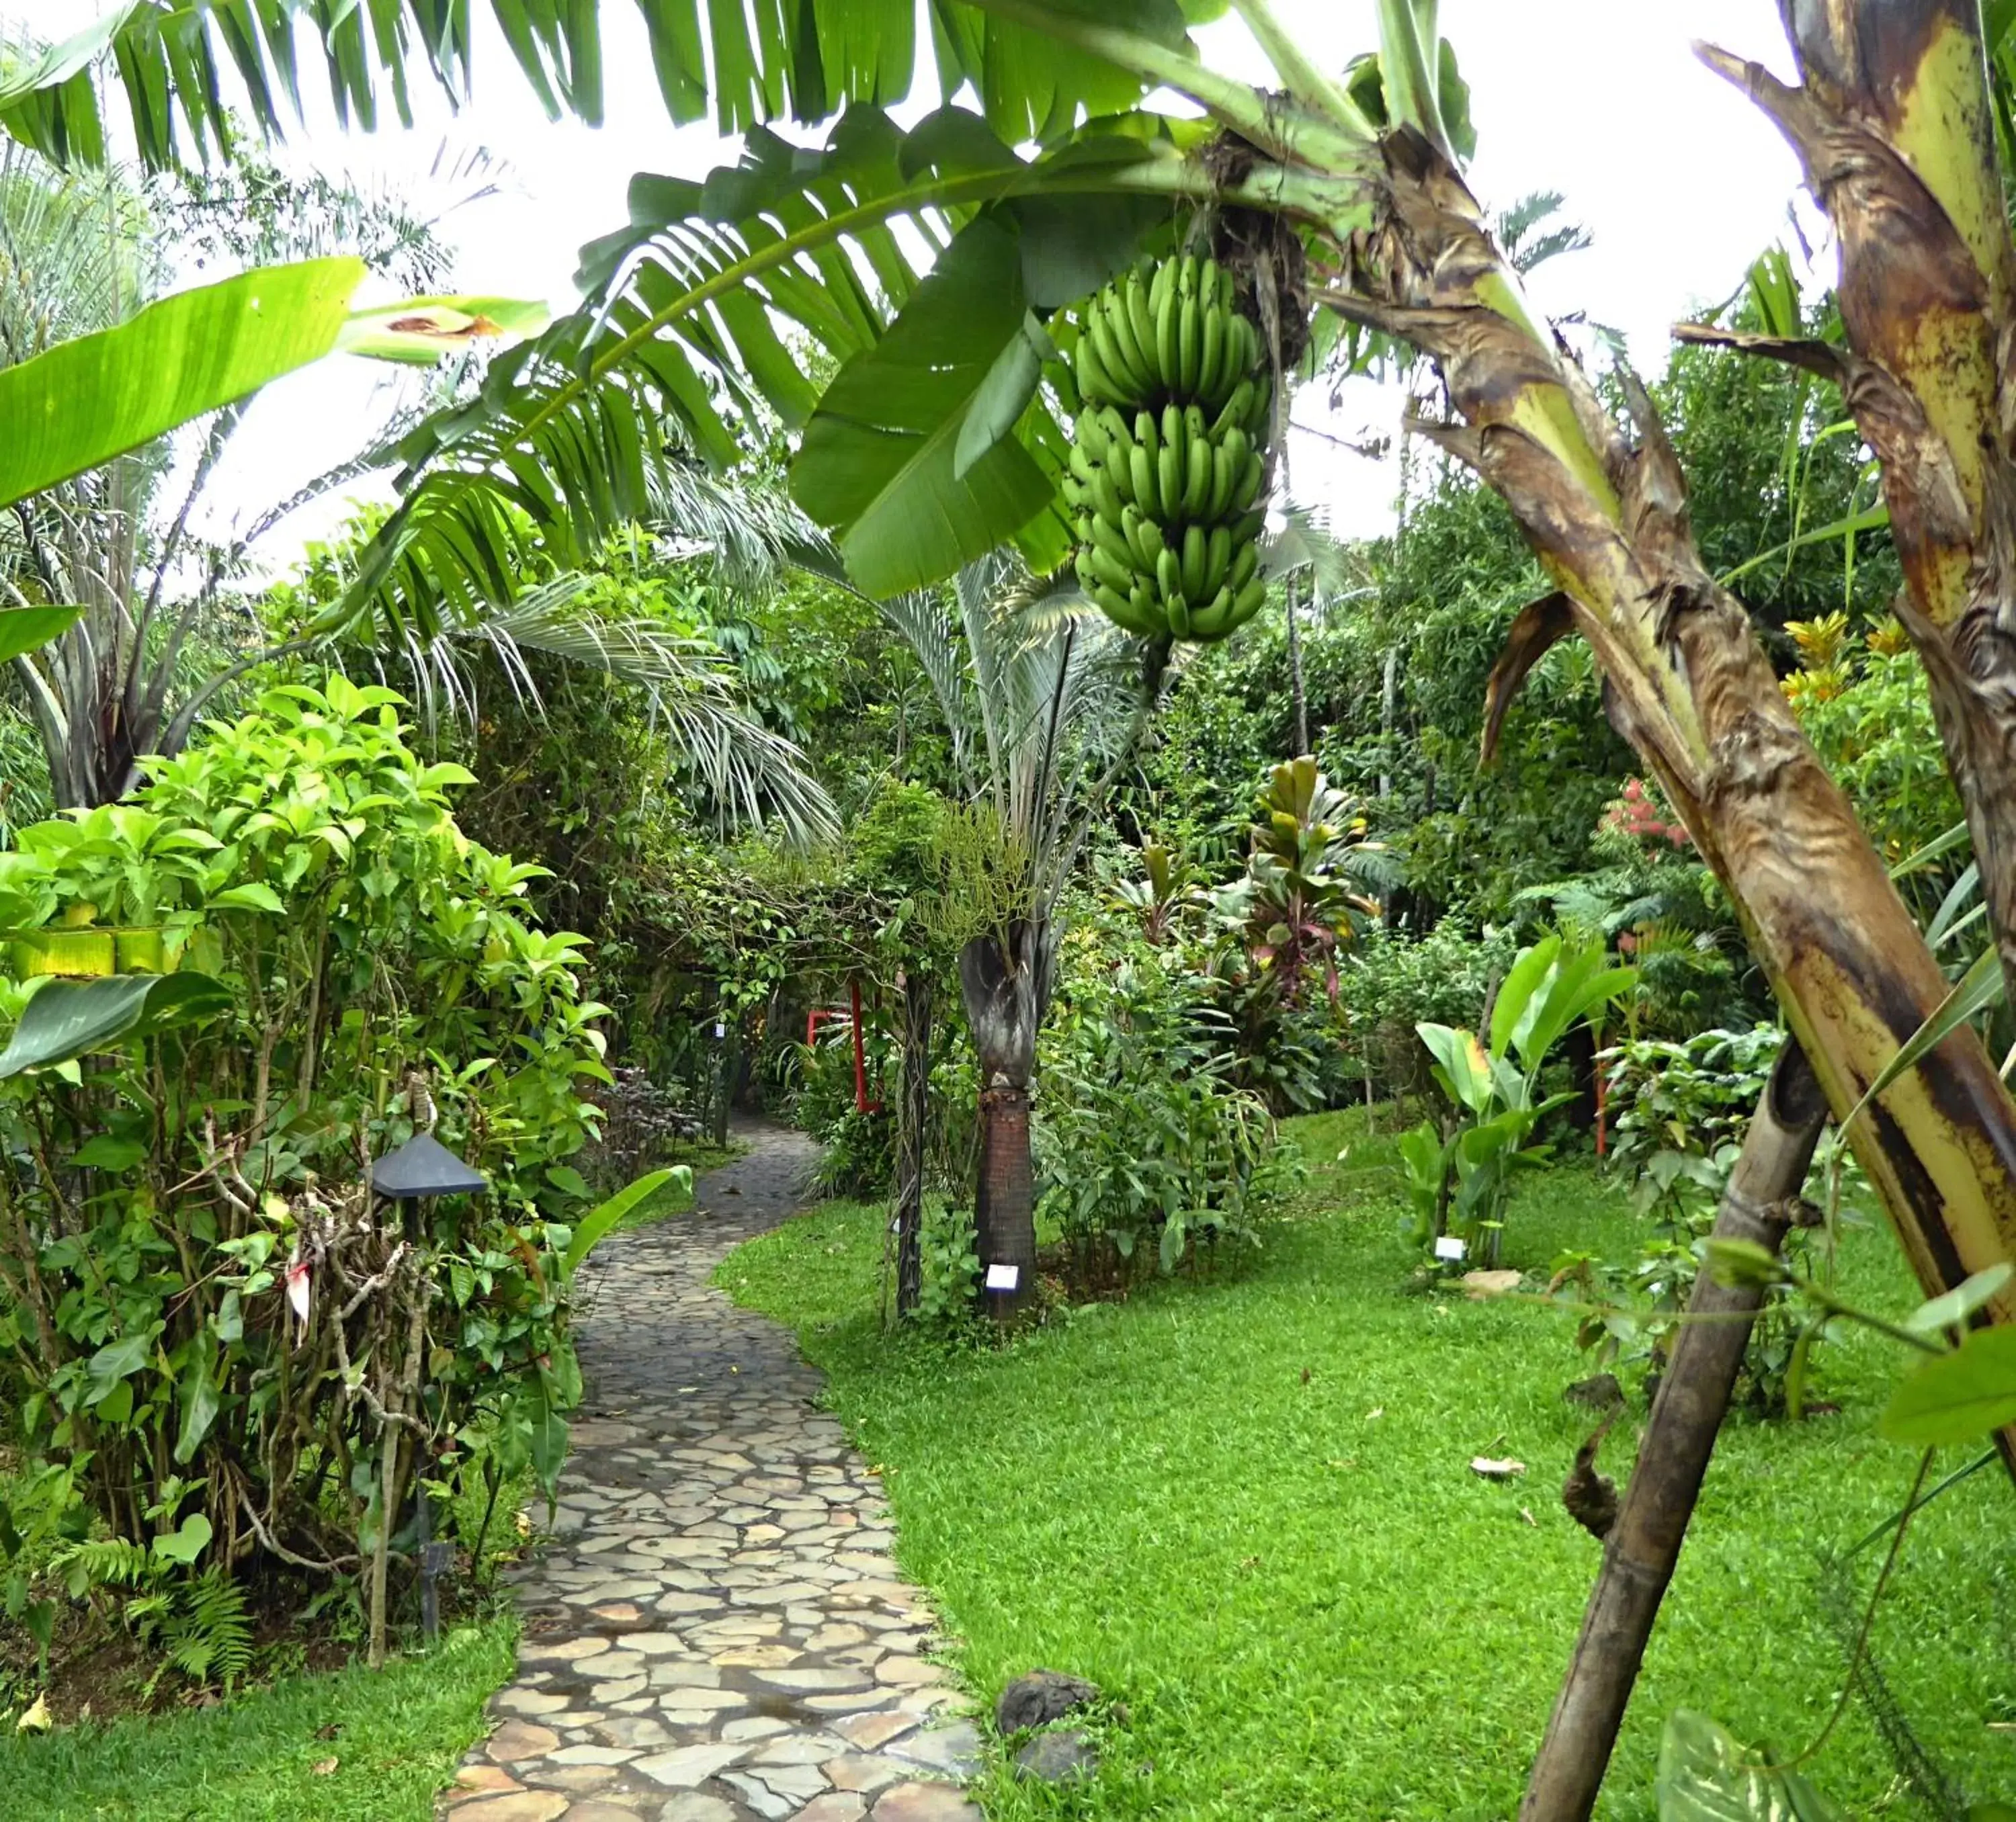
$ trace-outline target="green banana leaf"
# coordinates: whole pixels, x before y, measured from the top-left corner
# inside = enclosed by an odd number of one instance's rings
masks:
[[[338,257],[263,268],[162,299],[118,327],[59,343],[46,352],[0,371],[0,505],[8,505],[134,449],[191,419],[245,397],[277,377],[329,353],[348,314],[348,300],[365,270],[358,259]]]
[[[410,128],[409,86],[431,76],[456,103],[470,96],[473,23],[468,0],[371,0],[370,5],[287,0],[128,0],[0,85],[0,126],[56,161],[103,161],[107,140],[92,66],[116,58],[110,95],[124,87],[140,156],[151,168],[232,152],[229,109],[240,91],[261,131],[274,138],[301,114],[298,63],[319,49],[340,119],[373,130],[385,105]],[[664,103],[675,124],[714,114],[723,134],[736,134],[779,116],[817,123],[854,104],[891,105],[911,93],[920,66],[934,72],[946,99],[970,83],[996,130],[1013,142],[1053,133],[1077,118],[1112,114],[1139,99],[1139,81],[1034,28],[962,0],[935,0],[928,57],[920,57],[917,9],[904,0],[802,0],[746,11],[742,0],[625,0],[617,12],[642,15]],[[567,112],[599,125],[603,108],[602,9],[596,0],[490,0],[495,26],[549,118]],[[1140,34],[1171,49],[1184,45],[1186,14],[1209,17],[1214,9],[1169,0],[1071,0],[1070,15]]]
[[[813,518],[831,529],[857,586],[878,599],[926,585],[1007,541],[1051,502],[1054,485],[1019,441],[995,440],[960,479],[955,464],[963,423],[1001,351],[1021,339],[1026,311],[1016,236],[984,217],[959,234],[884,336],[841,368],[808,424],[791,475],[794,494]]]
[[[514,340],[538,334],[545,327],[549,313],[545,303],[480,295],[415,297],[351,312],[338,332],[333,351],[410,364],[430,365],[475,341]]]
[[[81,617],[85,609],[78,606],[0,609],[0,663],[36,649],[63,634]]]
[[[218,1016],[231,1008],[231,996],[220,983],[200,973],[182,972],[171,975],[114,976],[83,981],[52,979],[29,998],[11,1039],[0,1057],[0,1080],[63,1063],[126,1040]]]
[[[574,1225],[568,1247],[563,1260],[563,1275],[571,1278],[596,1245],[626,1216],[670,1181],[679,1181],[683,1188],[690,1189],[693,1173],[689,1166],[679,1166],[658,1170],[642,1177],[581,1216]]]

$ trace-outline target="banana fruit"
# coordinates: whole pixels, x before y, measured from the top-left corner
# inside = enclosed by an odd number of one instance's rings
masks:
[[[1225,638],[1258,613],[1266,592],[1257,566],[1271,394],[1253,323],[1236,310],[1233,278],[1212,260],[1188,256],[1142,265],[1097,293],[1085,307],[1074,361],[1084,408],[1075,424],[1064,495],[1075,515],[1079,544],[1076,573],[1086,593],[1116,624],[1136,635],[1208,641]]]

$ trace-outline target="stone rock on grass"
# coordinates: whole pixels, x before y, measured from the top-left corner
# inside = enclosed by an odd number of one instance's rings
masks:
[[[1004,1688],[996,1705],[996,1729],[1004,1736],[1046,1725],[1097,1700],[1100,1693],[1096,1685],[1078,1677],[1046,1669],[1037,1669],[1013,1681]]]
[[[1014,1760],[1017,1777],[1054,1784],[1068,1783],[1091,1777],[1098,1770],[1100,1759],[1096,1748],[1087,1736],[1075,1728],[1040,1734],[1017,1752]]]

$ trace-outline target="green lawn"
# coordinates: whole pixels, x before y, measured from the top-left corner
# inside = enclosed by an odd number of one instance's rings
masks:
[[[999,1774],[985,1795],[992,1822],[1042,1817],[1191,1819],[1508,1817],[1514,1813],[1600,1551],[1560,1508],[1556,1493],[1583,1428],[1559,1392],[1583,1371],[1562,1313],[1529,1304],[1477,1304],[1413,1288],[1388,1146],[1359,1142],[1341,1166],[1330,1162],[1363,1121],[1347,1114],[1290,1123],[1316,1170],[1298,1219],[1272,1227],[1251,1264],[1206,1284],[1158,1285],[1124,1306],[1089,1308],[999,1353],[884,1343],[875,1328],[880,1211],[830,1203],[738,1250],[720,1274],[736,1296],[796,1324],[868,1455],[888,1472],[905,1569],[937,1596],[971,1687],[989,1699],[1008,1677],[1038,1665],[1089,1675],[1127,1706],[1098,1782],[1071,1792],[1019,1788]],[[1872,1435],[1872,1418],[1898,1362],[1888,1344],[1859,1335],[1823,1351],[1814,1391],[1845,1408],[1798,1427],[1736,1421],[1723,1443],[1683,1568],[1651,1651],[1601,1815],[1648,1818],[1658,1728],[1671,1707],[1697,1706],[1781,1752],[1803,1748],[1833,1704],[1845,1666],[1819,1598],[1819,1552],[1854,1540],[1901,1504],[1913,1462]],[[2016,1720],[2016,1497],[1993,1470],[1975,1475],[1920,1518],[1875,1633],[1876,1658],[1910,1726],[1974,1798],[2016,1799],[2016,1734],[1989,1725]],[[1512,1216],[1507,1262],[1539,1270],[1569,1244],[1625,1253],[1635,1221],[1618,1193],[1568,1166],[1531,1180]],[[1893,1763],[1859,1705],[1810,1770],[1817,1784],[1860,1813],[1892,1791]],[[1916,1301],[1887,1233],[1863,1228],[1844,1246],[1844,1288],[1896,1310]],[[1487,1484],[1467,1466],[1477,1454],[1517,1456],[1532,1468],[1522,1482]]]
[[[433,1797],[481,1730],[483,1703],[513,1669],[517,1622],[501,1616],[446,1634],[434,1655],[394,1658],[375,1674],[359,1663],[338,1673],[291,1678],[207,1709],[69,1728],[45,1737],[0,1736],[0,1817],[50,1822],[423,1822],[433,1814]]]

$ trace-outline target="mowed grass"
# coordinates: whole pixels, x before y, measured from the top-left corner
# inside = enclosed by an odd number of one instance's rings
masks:
[[[1124,1305],[1086,1308],[1000,1352],[884,1341],[877,1324],[883,1210],[830,1203],[740,1249],[719,1273],[734,1296],[795,1325],[866,1453],[888,1475],[905,1569],[935,1595],[969,1685],[984,1699],[1035,1666],[1091,1676],[1127,1710],[1106,1729],[1102,1774],[1075,1789],[1020,1786],[997,1767],[982,1793],[992,1822],[1039,1817],[1197,1819],[1511,1817],[1600,1555],[1561,1508],[1557,1491],[1588,1422],[1560,1393],[1585,1371],[1565,1314],[1533,1303],[1478,1303],[1420,1288],[1403,1242],[1390,1144],[1363,1139],[1360,1115],[1288,1123],[1314,1168],[1309,1192],[1247,1264],[1208,1280],[1154,1285]],[[1844,1409],[1798,1426],[1735,1419],[1726,1432],[1598,1813],[1649,1819],[1659,1729],[1670,1709],[1694,1706],[1782,1754],[1802,1750],[1822,1727],[1842,1685],[1847,1658],[1827,1616],[1822,1554],[1853,1543],[1902,1504],[1915,1461],[1873,1435],[1873,1418],[1901,1363],[1888,1344],[1858,1333],[1821,1351],[1813,1392]],[[1874,1632],[1876,1662],[1917,1739],[1975,1799],[2015,1799],[2016,1712],[2016,1497],[1999,1468],[1975,1475],[1919,1517]],[[1544,1282],[1551,1258],[1570,1245],[1627,1257],[1639,1225],[1620,1192],[1568,1166],[1528,1180],[1510,1221],[1507,1258]],[[1856,1813],[1899,1809],[1894,1763],[1858,1702],[1809,1769],[1815,1782]],[[1843,1288],[1893,1310],[1917,1300],[1888,1232],[1863,1227],[1844,1243]],[[1518,1457],[1530,1472],[1507,1485],[1480,1479],[1467,1464],[1478,1454]],[[1620,1425],[1604,1464],[1622,1479],[1636,1436]],[[1855,1559],[1856,1595],[1867,1591],[1880,1551]]]
[[[431,1817],[434,1792],[450,1779],[462,1752],[481,1730],[483,1703],[513,1669],[516,1620],[499,1616],[448,1634],[431,1655],[394,1658],[376,1673],[359,1662],[337,1673],[298,1676],[254,1690],[213,1707],[66,1729],[47,1736],[0,1736],[0,1817],[52,1822],[409,1822]]]

